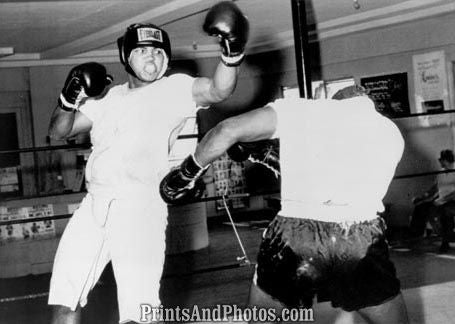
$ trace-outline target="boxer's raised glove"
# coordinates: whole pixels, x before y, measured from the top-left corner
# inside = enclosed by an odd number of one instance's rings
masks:
[[[203,167],[196,161],[193,155],[189,155],[179,166],[175,167],[164,177],[160,183],[160,194],[163,200],[167,203],[173,205],[187,203],[201,196],[203,189],[201,191],[201,186],[203,182],[201,178],[207,170],[209,166]]]
[[[248,20],[234,3],[230,1],[223,1],[213,6],[208,12],[203,25],[203,30],[211,36],[217,36],[220,40],[220,45],[222,50],[222,54],[221,58],[223,63],[228,66],[238,66],[243,61],[245,46],[247,42],[249,34],[249,24]]]
[[[273,172],[276,177],[278,178],[280,174],[279,153],[274,143],[275,140],[260,140],[262,141],[248,142],[239,142],[231,146],[227,151],[228,156],[233,160],[237,162],[242,162],[248,160],[251,162],[260,164],[264,166]]]
[[[106,86],[110,84],[113,80],[112,76],[108,75],[104,66],[95,62],[90,62],[88,63],[80,64],[71,70],[66,80],[58,101],[60,108],[66,111],[76,111],[78,108],[82,99],[86,97],[95,97],[100,95],[104,90]]]

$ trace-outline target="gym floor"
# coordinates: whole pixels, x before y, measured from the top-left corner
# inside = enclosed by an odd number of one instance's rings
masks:
[[[210,247],[197,251],[168,256],[166,260],[161,289],[163,305],[170,306],[190,307],[196,305],[203,307],[219,304],[238,305],[247,305],[249,287],[254,271],[254,266],[238,266],[237,259],[242,253],[230,224],[224,221],[209,222]],[[440,241],[438,237],[428,237],[414,242],[398,240],[400,233],[390,233],[391,254],[403,287],[403,293],[408,310],[411,323],[447,324],[455,322],[455,309],[452,304],[455,294],[455,244],[447,254],[437,254]],[[31,323],[38,324],[50,322],[50,309],[47,305],[47,293],[50,274],[9,279],[0,279],[0,324],[14,324]],[[114,281],[111,268],[107,267],[100,281],[89,297],[88,305],[83,309],[83,324],[105,324],[118,323],[117,305]],[[254,218],[248,221],[237,222],[239,234],[242,240],[249,258],[254,264],[263,229],[269,221]],[[330,309],[328,303],[320,303],[314,307],[314,317],[317,323],[333,323],[337,312]]]

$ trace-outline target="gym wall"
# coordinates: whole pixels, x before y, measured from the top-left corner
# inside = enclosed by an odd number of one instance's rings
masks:
[[[451,62],[455,60],[455,13],[390,26],[386,28],[368,30],[336,37],[322,39],[317,43],[312,43],[312,63],[315,79],[334,80],[353,76],[357,81],[363,77],[402,72],[408,72],[408,90],[411,112],[415,112],[412,55],[444,49],[447,58],[449,75],[453,75]],[[241,74],[235,94],[222,105],[234,113],[257,107],[280,95],[281,86],[297,86],[294,48],[292,47],[268,53],[249,55],[242,66]],[[0,92],[17,92],[24,91],[29,92],[34,146],[45,146],[49,119],[64,80],[71,65],[36,66],[17,68],[0,68]],[[411,174],[438,170],[437,157],[441,149],[455,147],[452,125],[453,118],[452,114],[433,116],[432,125],[424,125],[419,118],[406,118],[394,120],[404,135],[406,142],[406,150],[397,171],[398,175]],[[424,190],[432,181],[432,176],[393,181],[385,200],[391,206],[389,222],[395,225],[406,225],[412,206],[410,200],[413,196]],[[196,75],[210,75],[218,62],[218,58],[196,59],[193,64]],[[121,63],[106,63],[107,68],[118,83],[126,81]],[[182,60],[179,65],[186,66]],[[451,88],[454,81],[450,81]]]

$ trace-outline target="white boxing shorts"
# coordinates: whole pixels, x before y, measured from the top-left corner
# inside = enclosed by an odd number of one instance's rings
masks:
[[[165,231],[167,223],[167,211],[166,206],[160,203],[152,203],[150,198],[112,199],[95,196],[89,193],[84,199],[70,220],[61,238],[54,262],[49,295],[49,305],[63,305],[75,310],[78,305],[85,306],[88,294],[97,282],[107,263],[111,260],[116,281],[119,309],[120,323],[131,321],[140,322],[140,304],[148,304],[156,307],[160,306],[159,289],[165,255]]]

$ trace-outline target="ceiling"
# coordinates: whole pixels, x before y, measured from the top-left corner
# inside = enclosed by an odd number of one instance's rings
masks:
[[[11,0],[0,0],[0,67],[26,66],[69,63],[95,57],[102,61],[117,61],[116,40],[129,24],[139,22],[151,22],[164,28],[170,35],[175,57],[204,57],[218,55],[218,48],[215,38],[206,36],[201,28],[206,12],[217,0],[75,0],[63,1],[53,0],[43,1]],[[324,39],[348,33],[444,14],[455,11],[455,0],[357,0],[360,8],[354,9],[355,0],[305,0],[308,22],[318,39]],[[250,22],[250,41],[247,48],[250,53],[265,51],[293,45],[293,40],[291,0],[237,0],[236,3],[248,17]]]

